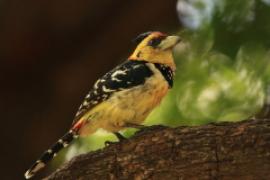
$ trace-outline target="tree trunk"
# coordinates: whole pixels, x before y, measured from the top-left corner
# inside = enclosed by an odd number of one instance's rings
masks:
[[[128,140],[119,143],[113,144],[101,150],[81,155],[74,158],[48,177],[46,179],[50,180],[87,179],[98,179],[102,180],[107,179],[134,179],[138,180],[145,179],[159,179],[163,180],[186,179],[238,179],[270,179],[270,119],[257,119],[234,123],[211,124],[203,126],[170,128],[159,126],[155,126],[147,128],[141,131]]]

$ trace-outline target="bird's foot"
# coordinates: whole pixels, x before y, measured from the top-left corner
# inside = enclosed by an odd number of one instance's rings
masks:
[[[142,129],[146,127],[148,127],[143,125],[131,123],[126,123],[125,126],[125,128],[129,128]]]
[[[123,135],[118,132],[114,132],[113,134],[117,137],[118,140],[118,142],[115,142],[109,141],[105,141],[105,146],[107,146],[115,144],[119,142],[121,142],[125,141],[126,139],[127,141],[127,138],[123,136]]]

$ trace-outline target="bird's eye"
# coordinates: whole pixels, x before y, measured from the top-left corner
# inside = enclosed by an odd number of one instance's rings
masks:
[[[157,38],[151,39],[148,43],[148,45],[154,47],[154,48],[158,46],[164,38],[163,37],[159,37]]]

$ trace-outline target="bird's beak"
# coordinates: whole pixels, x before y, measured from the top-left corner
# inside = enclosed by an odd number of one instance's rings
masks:
[[[168,36],[159,44],[159,48],[163,50],[166,50],[171,49],[177,44],[181,41],[181,40],[179,36]]]

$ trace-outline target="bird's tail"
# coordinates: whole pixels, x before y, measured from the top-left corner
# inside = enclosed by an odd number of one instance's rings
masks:
[[[47,163],[55,157],[59,151],[70,144],[72,140],[73,140],[78,137],[77,132],[78,131],[72,130],[71,130],[67,133],[61,138],[53,145],[52,144],[51,148],[44,152],[40,158],[26,171],[25,175],[24,175],[26,179],[30,179],[32,177],[39,171],[45,167]]]

